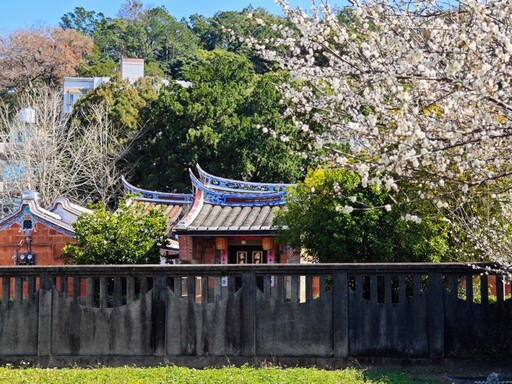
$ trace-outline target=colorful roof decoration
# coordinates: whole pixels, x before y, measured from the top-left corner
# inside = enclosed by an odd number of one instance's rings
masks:
[[[145,201],[166,204],[191,204],[193,200],[193,195],[189,194],[173,193],[160,192],[147,190],[140,188],[134,186],[127,182],[123,175],[121,179],[126,191],[137,194],[142,195],[136,199],[140,201]]]
[[[136,187],[127,182],[125,178],[121,176],[121,180],[127,192],[134,193],[138,195],[136,198],[141,204],[144,204],[144,211],[148,211],[151,209],[164,206],[164,214],[166,218],[168,236],[172,233],[175,226],[178,222],[188,211],[193,202],[193,194],[167,193],[147,190]]]
[[[182,209],[174,219],[169,221],[169,233],[173,232],[197,235],[214,233],[233,234],[242,234],[260,233],[271,234],[274,229],[273,222],[274,212],[284,205],[288,187],[294,187],[294,184],[260,183],[248,182],[216,177],[204,171],[198,164],[199,179],[190,169],[189,171],[194,193],[190,195],[186,194],[171,194],[145,190],[132,186],[123,178],[122,180],[126,190],[141,194],[137,199],[149,204],[168,205],[167,209],[173,209],[177,205]]]
[[[199,179],[204,186],[212,189],[221,191],[263,193],[285,192],[287,187],[295,187],[295,184],[269,183],[261,183],[241,181],[214,176],[206,172],[198,165],[196,165],[199,175]]]
[[[223,189],[219,190],[210,188],[210,187],[196,178],[194,174],[190,170],[190,177],[195,190],[201,190],[204,201],[213,204],[225,205],[244,206],[282,205],[285,203],[284,198],[287,193],[285,189],[281,191],[277,192],[256,193],[252,190],[243,189],[234,191],[230,189],[229,190]],[[240,185],[244,184],[242,181]]]
[[[199,235],[215,232],[229,235],[231,233],[238,235],[255,233],[264,234],[271,234],[274,229],[273,220],[275,211],[285,204],[286,188],[292,185],[280,184],[251,183],[215,177],[206,173],[198,166],[200,180],[190,170],[190,176],[195,192],[194,202],[188,214],[178,222],[175,228],[178,233],[185,233]]]
[[[11,214],[0,220],[0,229],[8,228],[14,224],[18,224],[20,227],[20,232],[24,232],[28,233],[35,229],[35,223],[40,223],[48,227],[56,230],[58,232],[73,237],[75,236],[74,230],[69,222],[67,222],[58,214],[42,208],[39,205],[39,197],[37,192],[31,191],[27,191],[22,193],[22,200],[18,209]]]

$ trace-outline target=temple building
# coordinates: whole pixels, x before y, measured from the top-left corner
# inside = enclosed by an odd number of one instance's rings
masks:
[[[283,207],[285,203],[284,199],[291,184],[257,183],[229,179],[213,176],[197,166],[198,177],[190,170],[192,194],[166,193],[141,189],[130,184],[122,178],[126,191],[138,194],[137,199],[148,206],[164,205],[167,218],[169,245],[166,255],[176,262],[189,263],[224,264],[252,264],[298,262],[287,246],[278,246],[274,240],[276,228],[273,222],[275,212]]]
[[[251,264],[300,262],[287,246],[279,245],[274,241],[276,229],[274,222],[275,213],[284,206],[289,184],[257,183],[228,179],[211,175],[197,165],[197,176],[190,170],[192,193],[188,194],[151,191],[135,187],[122,178],[126,191],[135,193],[140,204],[144,204],[146,209],[158,206],[163,207],[166,216],[168,241],[165,248],[161,249],[161,255],[167,262],[182,263],[233,264]],[[0,265],[54,265],[65,264],[61,255],[64,245],[74,241],[75,235],[72,225],[79,215],[93,212],[62,197],[56,198],[48,209],[41,207],[37,192],[27,191],[22,194],[19,206],[10,214],[0,220]]]

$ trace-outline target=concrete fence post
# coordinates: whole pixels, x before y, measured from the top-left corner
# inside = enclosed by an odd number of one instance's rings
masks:
[[[444,358],[444,302],[443,281],[443,277],[442,273],[432,273],[434,272],[428,274],[428,324],[429,346],[429,352],[430,358],[437,359]]]
[[[345,273],[335,273],[333,277],[332,313],[333,317],[332,323],[333,325],[333,347],[334,357],[338,357],[340,358],[347,357],[349,352],[348,327],[348,279],[346,271]]]
[[[165,288],[166,286],[165,281],[165,277],[159,275],[153,277],[152,300],[151,308],[152,310],[152,332],[153,352],[155,356],[161,356],[166,354],[166,311]]]
[[[52,312],[53,290],[51,279],[49,274],[43,272],[40,276],[39,303],[38,304],[39,308],[38,315],[38,333],[37,331],[38,339],[38,356],[50,356],[52,353]]]
[[[251,357],[256,356],[256,278],[254,273],[242,273],[242,332],[243,354],[244,356]]]

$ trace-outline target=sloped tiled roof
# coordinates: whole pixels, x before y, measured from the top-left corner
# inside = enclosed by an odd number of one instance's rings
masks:
[[[233,234],[270,233],[275,229],[273,225],[274,212],[283,205],[286,194],[286,184],[270,184],[248,183],[233,180],[216,178],[204,172],[198,167],[201,180],[197,179],[194,174],[190,172],[191,180],[195,190],[195,196],[194,203],[189,212],[176,226],[176,232],[197,235],[211,233]]]
[[[140,189],[131,185],[123,178],[123,183],[128,191],[138,193],[138,200],[145,203],[148,207],[165,205],[168,224],[168,231],[180,234],[200,235],[229,234],[271,234],[274,230],[273,221],[275,212],[281,208],[285,203],[284,199],[287,194],[286,188],[294,186],[290,184],[258,183],[248,182],[217,177],[207,173],[198,166],[199,180],[190,170],[190,176],[194,192],[193,194],[182,194],[164,193]]]
[[[202,208],[192,222],[186,226],[186,231],[254,231],[271,230],[273,221],[274,210],[279,209],[278,207],[272,207],[267,205],[251,207],[247,206],[224,206],[208,204],[203,204]]]
[[[148,212],[152,209],[156,209],[160,208],[164,210],[164,214],[166,218],[167,228],[166,233],[172,232],[175,226],[178,222],[188,211],[188,205],[178,204],[166,204],[144,201],[139,202],[144,205],[144,212]]]

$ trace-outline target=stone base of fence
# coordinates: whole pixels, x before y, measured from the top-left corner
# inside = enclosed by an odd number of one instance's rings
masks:
[[[94,355],[92,356],[32,356],[28,357],[18,356],[0,356],[0,366],[50,368],[70,368],[75,367],[88,368],[111,367],[141,367],[174,366],[198,369],[210,368],[239,367],[246,365],[259,368],[270,367],[292,368],[297,367],[313,367],[330,370],[336,369],[378,367],[386,368],[409,367],[434,367],[438,369],[457,370],[463,372],[465,368],[472,371],[479,370],[483,372],[507,369],[510,370],[512,366],[512,357],[488,360],[480,358],[470,359],[462,359],[396,358],[377,357],[339,358],[295,357],[279,357],[273,356],[252,358],[244,357],[229,357],[185,356],[165,357],[143,356],[117,356],[113,355],[105,356]]]

